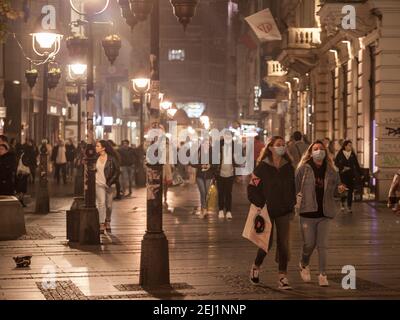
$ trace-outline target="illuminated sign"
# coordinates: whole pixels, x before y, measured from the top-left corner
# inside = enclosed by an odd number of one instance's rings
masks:
[[[103,125],[108,126],[112,126],[113,124],[113,119],[114,121],[113,117],[103,117]]]

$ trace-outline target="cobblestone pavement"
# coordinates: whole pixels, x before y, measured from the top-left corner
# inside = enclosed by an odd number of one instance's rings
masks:
[[[145,229],[145,189],[135,189],[132,197],[115,202],[112,223],[112,234],[103,235],[100,246],[70,245],[66,239],[66,222],[65,211],[72,203],[72,186],[51,186],[51,213],[44,215],[33,215],[34,202],[27,199],[26,220],[28,234],[16,241],[0,241],[0,299],[17,299],[58,300],[62,299],[85,300],[112,299],[388,299],[400,299],[400,217],[395,215],[382,204],[372,203],[356,203],[353,214],[341,214],[332,222],[329,250],[328,273],[331,287],[321,289],[317,284],[317,251],[312,258],[312,283],[303,283],[297,271],[301,242],[297,217],[292,223],[291,238],[292,248],[289,266],[289,278],[294,290],[282,292],[277,289],[277,267],[274,261],[275,248],[262,266],[260,286],[252,286],[248,280],[249,270],[257,250],[252,244],[241,236],[248,209],[245,185],[236,184],[234,188],[233,221],[218,219],[217,214],[211,214],[205,219],[198,218],[193,212],[198,203],[198,194],[195,185],[172,188],[169,193],[169,212],[164,214],[164,229],[169,242],[171,286],[152,290],[143,289],[138,285],[141,242]],[[356,267],[356,290],[343,290],[341,284],[344,275],[340,272],[345,264]],[[25,269],[16,269],[12,256],[28,253],[33,255],[31,267]]]

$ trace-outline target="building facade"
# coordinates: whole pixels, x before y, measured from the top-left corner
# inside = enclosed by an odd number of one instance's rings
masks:
[[[267,118],[287,139],[296,130],[302,131],[311,140],[329,137],[335,141],[337,151],[340,147],[340,142],[346,139],[351,139],[362,167],[368,170],[372,177],[370,183],[371,193],[379,200],[385,200],[394,173],[400,166],[399,146],[400,108],[398,104],[400,96],[400,32],[399,24],[400,2],[387,0],[336,1],[330,0],[284,0],[275,3],[278,7],[267,1],[253,1],[253,6],[258,6],[257,11],[270,6],[282,35],[282,41],[268,42],[267,47],[274,48],[266,58],[265,78],[261,80],[278,89],[274,103],[283,110],[279,118],[275,118],[278,113],[268,113]],[[259,46],[257,54],[261,57],[265,51]]]

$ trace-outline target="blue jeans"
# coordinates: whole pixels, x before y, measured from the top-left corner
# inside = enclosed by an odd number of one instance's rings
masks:
[[[128,190],[130,194],[132,191],[132,184],[133,174],[134,170],[132,166],[121,166],[121,178],[120,182],[122,187],[122,191],[125,192]]]
[[[310,218],[300,217],[301,234],[304,242],[303,246],[301,262],[303,266],[308,266],[310,261],[311,256],[316,246],[319,254],[319,272],[324,275],[326,274],[327,256],[327,252],[329,232],[329,227],[331,219],[325,217],[319,218]]]
[[[113,188],[100,185],[96,184],[96,203],[99,214],[99,223],[110,222],[111,222],[112,207],[113,197]]]
[[[207,205],[207,196],[209,188],[211,184],[211,179],[198,178],[197,176],[196,181],[200,194],[201,207],[202,209],[206,209]]]

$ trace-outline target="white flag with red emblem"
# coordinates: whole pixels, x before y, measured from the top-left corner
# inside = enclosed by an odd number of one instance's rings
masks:
[[[257,36],[260,42],[272,41],[277,40],[282,40],[282,38],[278,28],[272,15],[269,9],[265,9],[252,15],[245,18],[248,23]]]

